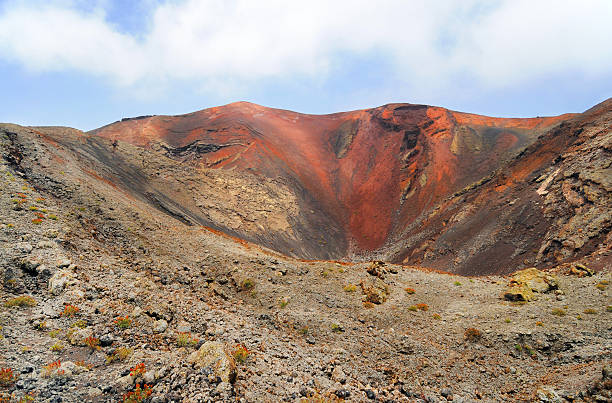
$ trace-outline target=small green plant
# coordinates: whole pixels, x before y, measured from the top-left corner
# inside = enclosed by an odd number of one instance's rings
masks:
[[[308,335],[309,333],[309,327],[307,326],[303,326],[299,329],[299,333],[304,336]]]
[[[43,220],[39,218],[36,218],[31,220],[32,223],[38,225],[42,223],[43,221]]]
[[[420,304],[416,304],[416,308],[419,310],[424,311],[428,311],[429,307],[427,304],[423,303],[418,303]]]
[[[177,345],[180,347],[194,347],[198,344],[199,340],[191,335],[191,333],[187,332],[178,332],[177,335]]]
[[[50,349],[51,351],[55,352],[59,352],[63,351],[64,347],[61,343],[57,342],[51,346]]]
[[[64,309],[60,316],[65,317],[69,317],[69,318],[74,316],[78,313],[80,309],[77,307],[73,305],[69,304],[66,304]]]
[[[506,323],[511,323],[511,319],[507,318],[503,321]]]
[[[543,326],[543,322],[539,321],[537,321],[536,324],[536,326],[541,326],[539,327]]]
[[[560,308],[554,308],[551,312],[553,315],[558,316],[564,316],[566,315],[566,311]]]
[[[407,287],[409,288],[405,288],[406,293],[410,295],[415,294],[416,292],[413,288]]]
[[[132,323],[132,321],[127,315],[124,317],[118,317],[114,322],[117,327],[118,328],[123,330],[126,329],[130,328]]]
[[[242,280],[242,282],[240,283],[240,287],[242,291],[246,291],[250,290],[254,288],[255,284],[254,280],[250,278],[249,278]]]
[[[107,356],[106,360],[107,364],[110,364],[116,361],[123,361],[127,359],[133,352],[133,350],[129,348],[121,347],[120,347],[116,349],[115,350],[111,355]]]
[[[523,348],[520,344],[516,344],[515,346],[515,350],[520,353],[521,351],[522,353]]]
[[[82,319],[74,322],[71,326],[73,328],[78,328],[83,329],[87,327],[88,326],[88,322],[86,320],[82,320]]]
[[[460,286],[463,284],[461,282],[457,281],[455,281],[454,284],[456,286]]]
[[[345,286],[343,288],[345,292],[349,292],[351,293],[356,291],[357,290],[357,286],[353,284],[349,284]]]
[[[27,295],[23,295],[7,300],[4,304],[4,306],[9,308],[16,307],[32,307],[37,305],[37,304],[36,300],[32,297]]]
[[[612,313],[612,305],[611,307],[610,305],[606,307],[606,312],[611,313]]]
[[[597,312],[596,310],[591,308],[588,308],[584,310],[584,313],[587,314],[596,314]]]
[[[141,403],[148,399],[152,393],[152,389],[151,385],[145,384],[141,387],[141,385],[137,384],[134,390],[127,393],[123,395],[122,399],[123,403]]]
[[[12,368],[0,368],[0,386],[4,387],[8,387],[12,385],[16,382],[17,377],[14,373]]]
[[[531,357],[535,357],[536,356],[536,352],[533,348],[528,345],[525,345],[524,348],[525,352],[527,352]]]
[[[251,353],[243,344],[239,344],[233,349],[232,353],[232,357],[233,356],[236,362],[243,363],[247,360]]]
[[[340,325],[336,323],[332,323],[331,326],[331,330],[336,333],[340,333],[344,332],[344,330],[341,325]]]
[[[417,309],[416,305],[412,305],[407,308],[409,311],[413,311],[414,312],[418,311],[418,307]]]
[[[325,278],[329,277],[329,273],[330,275],[329,271],[325,270],[321,272],[321,276]]]
[[[482,335],[481,331],[475,328],[468,328],[464,333],[464,337],[466,341],[473,342],[479,341],[482,337]]]
[[[34,328],[36,330],[43,331],[47,330],[47,325],[46,321],[43,321],[35,323]]]
[[[60,332],[60,330],[58,329],[54,329],[56,330],[52,330],[48,332],[49,337],[54,338],[56,338]]]
[[[49,213],[48,218],[52,220],[56,220],[58,219],[56,215],[54,214],[50,214]]]
[[[281,299],[279,303],[280,308],[284,308],[288,305],[289,301],[290,300],[286,297],[285,297]]]
[[[436,313],[432,315],[432,318],[436,320],[440,320],[441,318],[442,317],[438,314]]]
[[[100,339],[93,336],[89,336],[83,340],[83,343],[93,351],[100,350]]]
[[[597,283],[595,287],[601,291],[605,291],[609,283],[607,280],[602,280],[598,284]]]
[[[31,211],[38,211],[38,207],[34,206],[30,206],[28,209]]]

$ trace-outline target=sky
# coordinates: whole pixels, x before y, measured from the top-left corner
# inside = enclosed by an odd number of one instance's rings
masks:
[[[394,102],[421,103],[492,116],[521,117],[556,115],[568,112],[581,112],[612,96],[612,0],[349,0],[11,0],[0,0],[0,121],[29,125],[61,125],[90,130],[125,117],[156,114],[180,114],[237,101],[248,101],[267,106],[319,114],[373,107]]]

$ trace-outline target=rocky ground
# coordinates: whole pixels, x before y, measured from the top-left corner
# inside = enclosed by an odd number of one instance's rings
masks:
[[[355,264],[291,259],[197,226],[188,226],[129,197],[111,185],[103,187],[86,180],[70,162],[44,161],[44,153],[34,153],[35,143],[16,151],[6,133],[2,139],[3,158],[0,172],[0,260],[2,287],[0,293],[0,391],[3,401],[75,402],[80,401],[178,402],[235,401],[251,402],[400,401],[611,401],[612,302],[609,295],[610,267],[591,273],[588,260],[550,268],[548,275],[537,271],[511,277],[465,277],[414,267],[371,262]],[[64,169],[44,170],[52,163],[63,165]]]

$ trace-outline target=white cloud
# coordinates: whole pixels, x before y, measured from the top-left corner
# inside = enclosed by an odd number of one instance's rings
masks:
[[[84,8],[79,0],[8,2],[0,12],[0,58],[16,62],[33,72],[76,71],[110,79],[118,87],[143,86],[180,80],[194,81],[198,86],[217,85],[225,80],[249,85],[261,79],[301,77],[325,78],[342,66],[343,55],[366,56],[370,54],[383,55],[396,78],[416,89],[443,88],[458,74],[468,73],[481,85],[487,88],[512,85],[543,75],[568,71],[594,76],[612,72],[612,48],[609,43],[612,38],[612,2],[607,0],[501,1],[495,3],[472,0],[457,1],[393,0],[386,1],[338,0],[283,1],[277,0],[190,0],[162,3],[150,2],[152,8],[145,33],[129,34],[119,29],[106,15],[107,0],[98,1],[95,7]]]

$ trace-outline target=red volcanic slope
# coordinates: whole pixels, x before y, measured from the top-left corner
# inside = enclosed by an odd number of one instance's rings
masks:
[[[299,184],[344,231],[348,245],[347,254],[376,250],[395,234],[409,226],[418,215],[449,195],[489,174],[501,165],[502,161],[533,142],[538,134],[570,116],[523,119],[493,118],[451,111],[443,108],[408,104],[392,104],[373,109],[326,115],[308,115],[241,102],[179,116],[157,116],[125,120],[95,130],[92,134],[145,147],[161,142],[175,148],[203,145],[206,151],[195,162],[209,168],[243,170],[269,177],[283,177]]]

